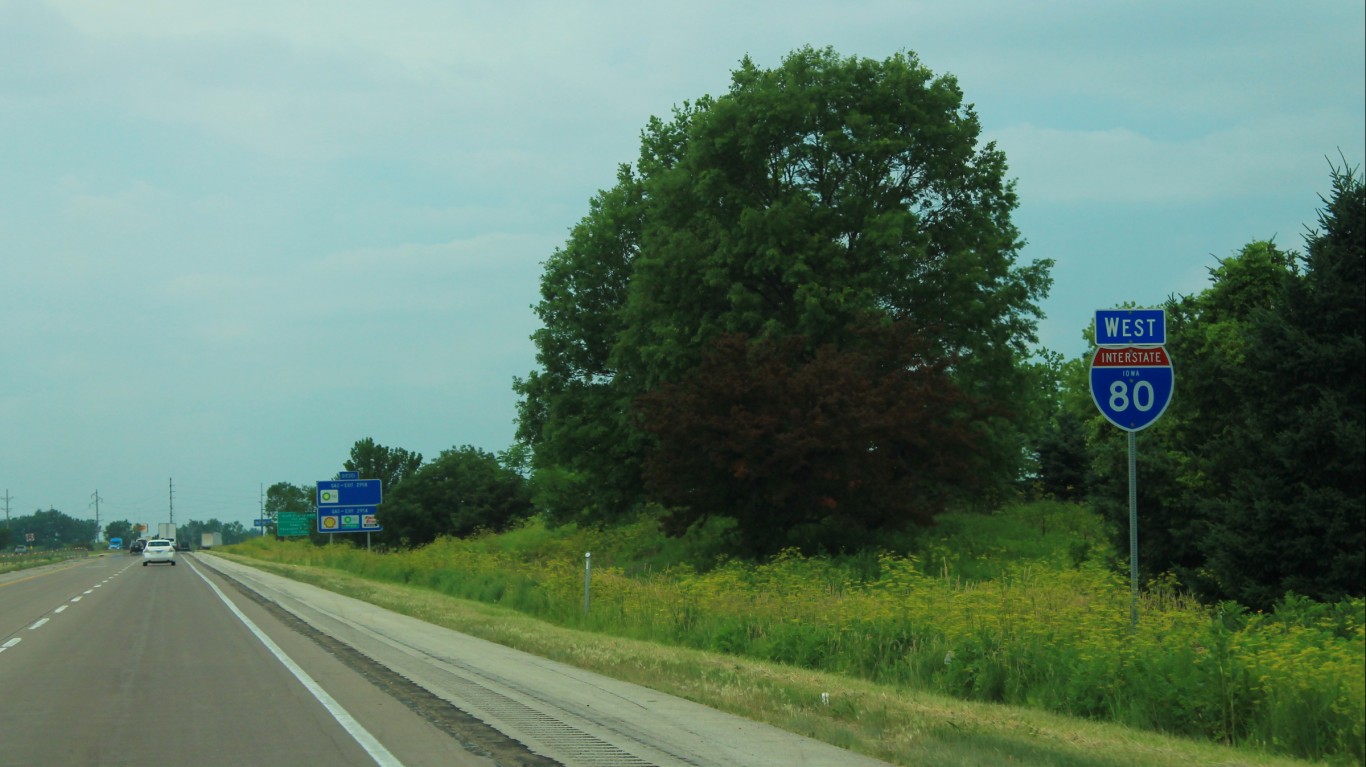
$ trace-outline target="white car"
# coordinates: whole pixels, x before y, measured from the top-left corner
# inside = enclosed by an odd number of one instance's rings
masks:
[[[155,562],[166,562],[175,565],[175,550],[174,545],[171,541],[162,539],[154,539],[148,541],[142,551],[143,567]]]

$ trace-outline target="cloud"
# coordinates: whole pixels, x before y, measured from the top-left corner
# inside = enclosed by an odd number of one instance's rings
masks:
[[[1022,198],[1028,203],[1153,203],[1176,204],[1287,193],[1290,188],[1317,189],[1327,169],[1323,157],[1336,155],[1337,147],[1349,146],[1359,131],[1351,116],[1329,109],[1311,114],[1248,119],[1189,139],[1161,139],[1122,127],[1100,130],[1071,130],[1022,124],[990,131],[988,135],[1005,153]]]

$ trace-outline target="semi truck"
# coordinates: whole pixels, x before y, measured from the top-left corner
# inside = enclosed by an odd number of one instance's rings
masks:
[[[172,523],[158,523],[158,537],[162,539],[168,540],[174,543],[176,539],[176,525]]]
[[[202,533],[201,546],[202,549],[210,549],[216,546],[222,546],[222,537],[221,533],[210,533],[206,532]]]

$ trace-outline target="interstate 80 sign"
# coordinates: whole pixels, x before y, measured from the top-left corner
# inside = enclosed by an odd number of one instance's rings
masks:
[[[1097,339],[1113,345],[1101,345],[1095,352],[1089,369],[1092,399],[1104,417],[1120,429],[1132,432],[1141,430],[1151,425],[1164,413],[1171,400],[1174,388],[1174,373],[1170,358],[1162,345],[1139,345],[1165,342],[1165,318],[1163,310],[1111,310],[1096,312]],[[1115,333],[1108,331],[1121,329],[1138,329],[1131,333]],[[1114,315],[1126,315],[1122,324],[1116,322]]]

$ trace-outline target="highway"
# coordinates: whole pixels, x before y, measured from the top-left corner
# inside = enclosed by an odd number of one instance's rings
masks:
[[[0,764],[7,767],[162,764],[256,766],[493,765],[494,761],[471,752],[229,586],[189,556],[180,555],[178,565],[141,566],[141,557],[112,554],[0,576]],[[369,749],[296,677],[219,597],[210,581],[256,626],[350,713],[381,747]]]
[[[511,767],[875,767],[883,763],[668,695],[542,659],[205,554],[179,555],[178,565],[141,566],[141,557],[114,553],[0,576],[0,767],[166,764],[256,766]]]

